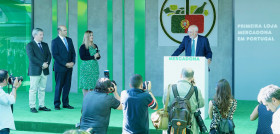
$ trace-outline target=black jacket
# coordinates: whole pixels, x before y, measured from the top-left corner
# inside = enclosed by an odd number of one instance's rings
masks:
[[[85,44],[82,44],[80,47],[79,52],[81,60],[95,60],[95,57],[90,55],[89,49],[86,49]],[[94,44],[97,49],[97,51],[99,51],[98,46],[95,44]],[[99,57],[97,60],[100,59]]]
[[[41,43],[43,50],[43,54],[41,51],[36,42],[34,40],[29,43],[28,43],[26,47],[26,51],[29,61],[28,75],[31,76],[40,76],[42,72],[42,66],[44,62],[48,62],[48,64],[50,67],[51,55],[51,54],[47,43],[43,42],[41,42]],[[48,75],[49,73],[49,67],[47,68],[43,70],[44,75]]]

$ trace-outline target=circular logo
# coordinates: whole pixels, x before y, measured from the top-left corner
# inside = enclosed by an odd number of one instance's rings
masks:
[[[160,24],[163,31],[165,35],[173,41],[180,44],[181,42],[179,38],[180,37],[181,37],[182,33],[187,33],[189,25],[197,25],[199,29],[198,33],[202,33],[206,38],[212,31],[216,23],[216,12],[214,4],[211,0],[196,1],[194,0],[184,0],[183,4],[177,1],[165,0],[164,1],[160,10]]]

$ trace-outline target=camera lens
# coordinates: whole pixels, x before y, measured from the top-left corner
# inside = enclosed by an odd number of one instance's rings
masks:
[[[22,76],[16,77],[15,77],[11,75],[10,76],[8,79],[8,84],[11,84],[12,85],[17,77],[18,81],[23,81],[23,77]]]

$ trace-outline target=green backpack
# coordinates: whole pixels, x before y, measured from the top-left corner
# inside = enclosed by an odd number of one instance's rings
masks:
[[[174,96],[174,100],[169,108],[169,119],[171,126],[171,133],[178,133],[183,134],[187,133],[188,134],[190,133],[191,123],[191,109],[189,100],[191,96],[192,96],[194,92],[194,88],[191,87],[191,88],[187,95],[183,98],[180,97],[178,93],[177,86],[175,83],[173,86],[172,84],[172,89]]]
[[[219,111],[219,110],[215,102],[213,100],[213,105],[216,109],[217,108],[219,118],[220,116],[220,121],[218,122],[217,133],[218,134],[234,134],[234,128],[235,126],[233,120],[229,118],[229,114],[230,116],[232,112],[232,108],[234,104],[233,103],[228,114],[227,118],[223,118]]]

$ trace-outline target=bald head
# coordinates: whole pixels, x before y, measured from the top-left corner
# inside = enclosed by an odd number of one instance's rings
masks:
[[[181,74],[183,78],[192,79],[194,75],[194,71],[190,68],[183,68]]]
[[[62,25],[60,25],[59,27],[58,25],[57,31],[58,29],[58,34],[63,37],[66,37],[67,35],[67,30],[66,26]]]

